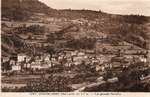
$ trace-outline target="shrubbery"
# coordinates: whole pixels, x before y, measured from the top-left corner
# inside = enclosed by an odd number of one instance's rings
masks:
[[[69,86],[68,88],[69,80],[69,78],[64,77],[50,76],[50,77],[46,79],[47,78],[43,78],[36,80],[30,81],[27,85],[27,86],[23,88],[26,92],[68,92],[72,90]]]
[[[70,41],[68,41],[67,46],[68,47],[78,49],[93,49],[95,46],[96,40],[95,39],[85,38],[87,37],[79,39],[74,39]]]

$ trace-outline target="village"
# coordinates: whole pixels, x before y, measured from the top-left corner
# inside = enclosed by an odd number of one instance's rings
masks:
[[[148,51],[144,50],[143,49],[124,41],[113,44],[108,41],[113,39],[105,35],[101,35],[101,37],[97,37],[96,40],[95,44],[94,49],[91,50],[87,49],[73,49],[64,47],[64,44],[65,46],[67,40],[63,38],[61,38],[62,36],[58,38],[57,32],[51,34],[47,33],[43,34],[32,35],[32,37],[28,38],[30,35],[26,35],[29,36],[25,39],[22,34],[18,35],[23,38],[25,42],[29,45],[32,50],[32,54],[28,54],[27,52],[23,53],[12,54],[12,56],[8,57],[3,57],[2,60],[2,69],[3,73],[10,71],[20,72],[26,70],[32,70],[32,71],[44,69],[48,69],[54,66],[65,66],[65,68],[80,65],[84,63],[86,65],[94,66],[95,67],[95,71],[99,71],[99,70],[103,71],[108,67],[110,68],[115,67],[115,63],[119,65],[116,67],[126,67],[126,65],[130,65],[130,64],[138,62],[142,62],[147,63],[148,53]],[[49,48],[53,45],[55,46],[59,45],[61,50],[59,52],[55,53],[54,54],[53,49]],[[43,51],[45,50],[40,51],[36,49],[44,49],[42,48],[46,48],[51,50],[48,52]],[[49,43],[48,37],[53,37],[53,39],[54,43]],[[123,64],[125,65],[120,65]]]
[[[118,80],[117,75],[121,73],[124,69],[129,67],[133,64],[140,62],[140,64],[143,64],[141,68],[138,69],[142,70],[146,70],[150,67],[147,64],[147,58],[141,53],[137,53],[132,55],[124,54],[120,51],[117,51],[120,53],[114,55],[107,53],[100,54],[96,54],[96,52],[92,50],[86,50],[88,51],[83,50],[77,51],[79,50],[71,50],[69,49],[59,53],[51,55],[47,53],[43,53],[35,56],[29,56],[23,53],[17,54],[10,58],[3,58],[2,61],[2,75],[3,79],[2,82],[8,84],[3,84],[5,88],[8,87],[13,89],[17,87],[19,88],[26,86],[26,82],[20,82],[22,83],[16,81],[18,84],[11,85],[10,84],[8,80],[6,82],[7,77],[6,76],[10,77],[10,78],[14,76],[29,76],[34,75],[35,77],[41,75],[44,76],[56,75],[59,76],[72,76],[73,78],[79,73],[80,76],[83,72],[83,74],[88,75],[87,79],[95,76],[97,80],[101,81],[105,78],[105,74],[111,70],[113,74],[109,74],[108,80],[110,80],[110,82],[114,82]],[[76,90],[80,90],[81,86],[85,86],[86,84],[78,82],[82,85],[77,87],[73,83],[72,87]],[[143,74],[141,78],[141,79],[147,76]],[[94,86],[90,86],[91,89]],[[94,82],[95,77],[94,79],[92,78]],[[30,77],[26,77],[29,79]],[[96,74],[97,75],[92,75],[94,74]],[[33,77],[31,77],[31,78],[35,78]],[[90,72],[92,73],[87,73]]]
[[[65,33],[69,33],[73,32],[78,31],[79,24],[82,25],[81,20],[72,20],[73,23],[66,27],[61,30],[57,27],[50,32],[42,33],[36,32],[38,33],[34,34],[27,30],[29,34],[20,33],[12,36],[20,39],[21,39],[25,42],[27,47],[20,47],[18,54],[12,52],[11,56],[3,56],[1,60],[2,64],[2,73],[3,81],[2,79],[3,84],[2,88],[12,88],[12,90],[17,87],[18,88],[26,87],[30,81],[34,79],[34,78],[39,79],[44,76],[44,78],[51,75],[61,77],[71,78],[73,82],[68,85],[74,89],[72,90],[78,91],[82,90],[82,87],[89,86],[87,85],[94,83],[92,82],[99,81],[95,83],[98,84],[106,80],[111,81],[109,82],[114,82],[118,81],[118,77],[123,71],[125,69],[135,65],[135,64],[140,63],[141,67],[138,69],[144,71],[149,68],[148,55],[148,51],[125,41],[118,41],[112,43],[114,37],[115,39],[115,35],[109,36],[103,33],[99,33],[98,37],[92,37],[92,36],[84,38],[86,42],[89,40],[97,40],[90,43],[94,45],[92,49],[85,49],[67,48],[66,45],[70,40],[66,39]],[[22,24],[17,27],[16,32],[21,32],[20,29],[31,27],[38,29],[43,27],[36,25],[32,24],[30,25],[26,24]],[[88,76],[84,78],[77,81],[80,78],[75,76]],[[142,79],[147,76],[143,72],[141,78]],[[78,44],[78,41],[77,44],[80,48],[85,43]],[[8,33],[5,35],[11,36],[13,35]],[[81,34],[75,36],[77,39]],[[93,85],[89,87],[93,89]],[[55,19],[53,20],[50,23],[53,21],[56,23]],[[60,19],[59,23],[63,21]],[[19,78],[18,81],[14,79]],[[75,83],[79,84],[77,87]],[[13,28],[15,24],[14,22]],[[79,30],[83,31],[82,29]],[[77,22],[80,21],[80,23]]]
[[[45,71],[51,68],[56,67],[61,70],[63,68],[64,68],[68,71],[66,72],[71,72],[71,69],[75,67],[80,67],[80,65],[83,65],[88,66],[96,72],[104,72],[108,69],[107,68],[113,69],[118,68],[120,69],[117,71],[120,71],[124,68],[129,66],[132,64],[139,62],[141,62],[145,64],[148,62],[147,59],[147,51],[141,49],[137,49],[137,47],[135,47],[136,49],[131,45],[132,46],[126,44],[128,43],[123,43],[119,46],[114,47],[109,45],[105,43],[104,45],[97,43],[95,50],[84,50],[64,49],[64,50],[60,52],[55,54],[45,53],[39,52],[41,53],[37,53],[30,55],[28,55],[24,53],[13,54],[11,57],[3,57],[2,60],[2,75],[9,72],[15,72],[18,74],[22,72],[29,72],[29,71],[34,74],[35,73],[42,70],[43,71]],[[98,47],[101,46],[103,47]],[[122,49],[117,49],[120,48]]]
[[[145,37],[147,38],[146,34],[143,35],[146,28],[139,27],[139,25],[135,23],[131,23],[127,21],[123,22],[126,18],[122,18],[114,14],[109,15],[100,11],[81,10],[81,12],[78,10],[73,10],[69,9],[60,11],[52,10],[57,13],[51,13],[55,15],[53,16],[46,15],[46,13],[36,12],[32,13],[32,15],[29,15],[27,20],[19,21],[6,17],[2,17],[2,48],[1,67],[2,87],[1,85],[2,91],[21,92],[86,92],[121,91],[150,91],[149,86],[150,70],[150,53],[149,48],[150,44],[148,38],[146,41]],[[139,34],[136,37],[135,33]],[[70,13],[72,15],[66,15]]]

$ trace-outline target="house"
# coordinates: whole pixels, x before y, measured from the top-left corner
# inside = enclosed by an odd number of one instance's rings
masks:
[[[19,65],[13,65],[12,67],[12,71],[21,71],[21,66]]]
[[[48,67],[52,67],[53,66],[52,61],[48,61],[47,63]]]
[[[3,56],[1,61],[3,62],[1,63],[8,62],[10,58],[9,57],[5,57]]]
[[[17,60],[18,62],[22,62],[26,60],[25,59],[27,56],[26,55],[22,53],[23,54],[18,54],[17,56]]]
[[[100,65],[96,65],[96,71],[100,71],[102,67]]]
[[[34,70],[38,70],[37,69],[39,70],[41,69],[45,69],[49,68],[49,64],[38,62],[32,62],[30,68]]]
[[[80,62],[84,60],[84,56],[74,56],[73,59],[74,63],[75,61],[78,62],[76,61]]]
[[[139,61],[146,63],[147,62],[147,58],[143,57],[138,58],[141,60]]]
[[[46,40],[47,38],[47,36],[45,35],[32,35],[32,39],[39,40]]]
[[[65,64],[64,65],[64,66],[69,67],[73,66],[72,65],[72,62],[70,62],[72,61],[68,62]]]
[[[72,20],[70,21],[74,24],[78,24],[82,25],[83,23],[81,20],[77,19],[76,20]]]
[[[114,56],[116,57],[112,57],[111,62],[124,62],[125,58],[126,57],[118,56]]]
[[[84,52],[80,52],[79,51],[78,56],[84,56],[86,54]]]
[[[82,64],[81,60],[80,62],[78,61],[73,63],[75,64],[73,65],[78,65]]]
[[[104,72],[105,70],[105,66],[96,65],[96,71],[100,71]]]
[[[86,50],[85,53],[90,55],[95,54],[95,50]]]
[[[38,55],[33,58],[35,58],[35,62],[39,62],[43,61],[44,57],[40,55]]]
[[[86,59],[87,57],[84,52],[76,52],[77,55],[72,56],[74,62],[75,61],[82,61]]]
[[[50,61],[50,55],[46,55],[45,57],[44,55],[44,60],[45,62]]]
[[[60,61],[64,59],[64,55],[60,55],[58,58],[58,61]]]
[[[77,55],[78,51],[73,51],[72,53],[71,51],[71,56],[73,56]]]
[[[16,65],[16,61],[14,60],[10,60],[9,63],[11,66],[14,65]]]
[[[115,68],[124,67],[122,66],[124,65],[119,62],[112,62],[111,65],[114,69]],[[108,63],[108,68],[110,66]]]

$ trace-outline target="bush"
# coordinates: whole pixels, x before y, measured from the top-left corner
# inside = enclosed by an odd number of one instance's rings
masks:
[[[77,39],[73,39],[70,41],[68,41],[67,46],[68,47],[78,49],[93,49],[95,46],[96,40],[94,39],[83,37],[85,38]]]
[[[27,86],[19,90],[22,90],[26,92],[68,92],[72,90],[69,86],[68,88],[69,80],[69,78],[57,76],[50,76],[48,79],[44,78],[33,80],[28,83]]]

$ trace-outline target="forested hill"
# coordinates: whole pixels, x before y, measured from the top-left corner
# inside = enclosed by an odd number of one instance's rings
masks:
[[[91,25],[87,25],[77,26],[83,29],[83,31],[79,31],[79,33],[86,33],[85,37],[86,36],[90,36],[88,31],[92,30],[91,34],[92,32],[93,37],[97,37],[98,32],[99,33],[103,33],[111,37],[112,35],[113,37],[115,36],[116,41],[125,41],[137,46],[138,46],[144,49],[148,49],[147,46],[149,45],[150,41],[150,17],[148,17],[140,15],[121,15],[109,14],[102,11],[82,10],[71,10],[73,9],[60,10],[54,9],[49,7],[45,4],[37,0],[2,0],[2,19],[4,18],[8,18],[10,22],[11,20],[23,22],[21,21],[27,21],[29,17],[30,17],[35,13],[41,13],[48,17],[52,18],[51,17],[59,19],[65,18],[68,20],[74,20],[83,19],[82,23],[83,22],[88,21],[88,23],[92,22],[96,22],[96,23]],[[3,48],[7,48],[5,46],[9,47],[10,43],[12,48],[15,46],[13,42],[15,42],[14,39],[12,39],[8,37],[5,35],[3,35],[2,38],[9,41],[8,43],[4,41],[3,44]],[[73,34],[69,33],[67,33],[71,36]],[[24,45],[26,43],[21,43],[21,45]]]
[[[28,17],[32,15],[34,13],[41,13],[41,12],[46,14],[50,13],[51,10],[54,10],[38,0],[2,0],[2,17],[6,17],[14,20],[23,20],[28,19]]]

